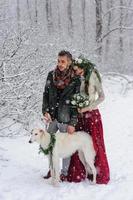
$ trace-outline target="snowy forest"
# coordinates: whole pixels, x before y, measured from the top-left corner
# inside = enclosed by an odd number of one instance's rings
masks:
[[[77,200],[81,200],[86,199],[90,196],[93,200],[121,200],[125,199],[129,200],[133,199],[132,185],[133,181],[131,166],[133,162],[132,156],[126,155],[132,153],[133,131],[133,127],[132,123],[133,113],[131,114],[133,97],[133,0],[0,0],[0,140],[0,161],[2,164],[0,168],[3,172],[2,178],[0,179],[2,187],[0,194],[0,200],[21,200],[25,199],[40,200],[45,196],[47,200],[55,199],[60,200],[73,200],[77,192]],[[43,156],[38,156],[36,146],[27,147],[29,128],[32,120],[41,118],[42,114],[42,101],[44,88],[47,75],[50,70],[54,69],[57,64],[57,60],[58,52],[64,49],[70,51],[74,58],[83,55],[95,63],[102,77],[106,100],[100,107],[103,119],[105,133],[105,141],[111,169],[111,184],[105,188],[98,186],[94,189],[85,183],[77,185],[63,185],[60,191],[50,188],[45,182],[45,192],[38,187],[43,187],[44,181],[39,182],[38,177],[42,175],[44,171],[42,165],[47,172],[46,162],[43,160]],[[9,176],[9,181],[8,185],[10,190],[5,189]],[[29,193],[33,191],[34,194],[29,197]],[[25,178],[20,182],[20,176]],[[52,198],[47,194],[51,192]],[[9,138],[13,138],[11,143]],[[30,173],[27,168],[31,168]],[[16,179],[14,179],[14,174],[16,174]],[[38,194],[34,193],[37,189]],[[36,183],[39,185],[36,189]],[[19,151],[15,150],[20,147]],[[26,177],[25,173],[29,174]],[[10,170],[13,172],[11,175]],[[9,160],[10,166],[8,164]]]

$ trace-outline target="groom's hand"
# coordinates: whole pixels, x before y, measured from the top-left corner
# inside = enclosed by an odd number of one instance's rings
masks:
[[[44,120],[47,122],[51,122],[52,121],[51,117],[49,113],[45,113],[44,116]]]
[[[68,125],[67,130],[67,131],[69,134],[73,134],[75,131],[75,127],[70,125]]]

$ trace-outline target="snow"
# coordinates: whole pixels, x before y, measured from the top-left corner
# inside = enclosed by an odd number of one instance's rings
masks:
[[[118,81],[112,81],[112,79],[106,79],[104,82],[104,88],[106,96],[106,100],[101,104],[100,109],[102,116],[104,128],[104,135],[106,147],[111,174],[111,179],[108,185],[92,185],[87,180],[81,183],[69,183],[65,182],[61,183],[59,187],[54,187],[50,184],[50,180],[44,180],[43,177],[48,171],[48,165],[47,158],[40,154],[38,154],[38,144],[28,144],[29,134],[26,133],[19,124],[14,126],[12,124],[12,129],[16,134],[19,130],[21,133],[18,137],[15,133],[11,138],[9,132],[9,128],[4,129],[6,137],[0,137],[0,200],[44,200],[42,199],[51,200],[84,200],[88,199],[93,200],[133,200],[133,192],[132,188],[133,182],[133,173],[132,169],[133,163],[133,158],[132,154],[133,150],[133,125],[132,121],[133,117],[132,107],[133,97],[133,89],[131,88],[123,94],[122,89],[122,83]],[[5,127],[13,122],[7,119]]]

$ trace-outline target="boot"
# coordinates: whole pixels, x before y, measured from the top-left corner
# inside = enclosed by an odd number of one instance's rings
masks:
[[[93,181],[93,174],[88,174],[87,178],[92,181]]]
[[[62,182],[67,181],[67,176],[63,174],[61,174],[60,177],[60,179]]]
[[[46,175],[42,178],[46,179],[48,179],[52,176],[51,175],[50,169],[47,174],[48,175]]]

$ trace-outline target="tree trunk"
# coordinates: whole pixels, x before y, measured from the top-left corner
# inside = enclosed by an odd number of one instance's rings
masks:
[[[47,22],[48,32],[50,35],[53,31],[53,24],[52,13],[51,0],[46,0],[46,14]]]
[[[119,21],[120,33],[119,41],[120,49],[120,53],[123,53],[123,28],[122,30],[123,22],[123,14],[124,16],[123,12],[123,8],[120,8],[120,23]],[[120,6],[124,6],[123,1],[124,0],[120,0]]]
[[[83,45],[85,48],[86,41],[85,43],[86,35],[86,29],[85,22],[86,24],[85,17],[85,6],[86,8],[85,0],[82,0],[81,4],[82,3],[81,7],[82,5],[82,21],[83,25],[82,23],[83,31]]]
[[[30,23],[32,26],[32,21],[30,8],[29,0],[27,0],[27,10],[29,18]]]
[[[69,0],[68,3],[68,10],[67,8],[68,14],[68,32],[71,38],[73,35],[73,27],[72,14],[72,0]]]
[[[102,38],[101,40],[102,34],[102,0],[95,0],[96,4],[96,41],[98,48],[97,52],[99,56],[100,57],[101,57],[102,51]]]
[[[108,36],[106,40],[105,48],[105,52],[106,56],[105,54],[105,60],[108,61],[108,56],[110,44],[110,36]],[[112,17],[112,13],[110,11],[108,14],[107,30],[108,33],[111,29],[110,29]],[[113,7],[113,1],[112,0],[108,0],[107,3],[107,11]]]
[[[21,1],[17,0],[17,24],[18,28],[17,26],[18,30],[19,35],[20,33],[20,2]]]
[[[37,0],[35,0],[35,21],[36,25],[38,21],[38,15],[37,4]]]

